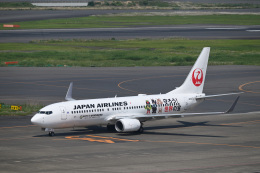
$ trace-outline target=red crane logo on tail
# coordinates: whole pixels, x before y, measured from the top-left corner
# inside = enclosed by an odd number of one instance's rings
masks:
[[[192,81],[194,85],[198,87],[199,86],[202,84],[203,80],[203,71],[200,69],[198,68],[194,70],[192,76]]]

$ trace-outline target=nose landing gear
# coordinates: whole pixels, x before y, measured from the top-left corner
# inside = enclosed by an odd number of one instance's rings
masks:
[[[41,129],[47,132],[49,132],[49,136],[51,137],[55,135],[54,130],[55,129],[43,128]]]

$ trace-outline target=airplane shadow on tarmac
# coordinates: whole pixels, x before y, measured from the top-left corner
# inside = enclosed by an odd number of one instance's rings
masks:
[[[177,128],[182,128],[197,127],[207,127],[211,126],[218,127],[238,127],[240,126],[224,125],[220,125],[208,124],[209,122],[210,121],[198,122],[193,123],[195,122],[180,121],[176,121],[182,124],[177,125],[163,126],[159,126],[147,127],[144,129],[149,130],[162,129],[166,129],[170,128],[175,129],[173,128],[179,129]]]
[[[96,126],[86,127],[88,128],[75,129],[67,132],[62,132],[56,131],[55,136],[59,137],[68,136],[73,136],[78,135],[76,136],[85,135],[98,134],[102,134],[106,133],[107,134],[111,133],[115,133],[119,136],[128,136],[143,135],[141,134],[148,135],[162,135],[181,136],[188,136],[207,137],[216,137],[225,138],[226,136],[207,135],[203,135],[175,133],[171,133],[154,131],[153,130],[173,129],[183,128],[194,127],[206,127],[210,126],[223,127],[238,127],[240,126],[224,125],[218,125],[208,124],[208,121],[200,122],[195,122],[197,123],[192,122],[180,121],[176,121],[182,124],[177,125],[157,126],[148,127],[144,127],[144,132],[142,133],[135,132],[125,133],[118,133],[115,131],[108,131],[106,127]],[[32,137],[49,137],[47,131],[46,134],[38,135]]]

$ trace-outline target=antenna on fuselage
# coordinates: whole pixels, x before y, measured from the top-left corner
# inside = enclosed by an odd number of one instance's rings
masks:
[[[65,100],[69,101],[76,100],[72,98],[72,94],[73,82],[71,82],[68,89],[65,99]]]

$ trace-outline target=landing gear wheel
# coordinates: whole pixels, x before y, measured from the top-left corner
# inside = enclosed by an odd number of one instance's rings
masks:
[[[51,137],[55,135],[55,133],[53,132],[49,132],[49,136],[51,136]]]
[[[116,130],[115,129],[115,125],[107,125],[107,130],[110,132],[115,132]]]
[[[144,129],[144,128],[143,129],[142,125],[138,131],[139,133],[143,133]]]

